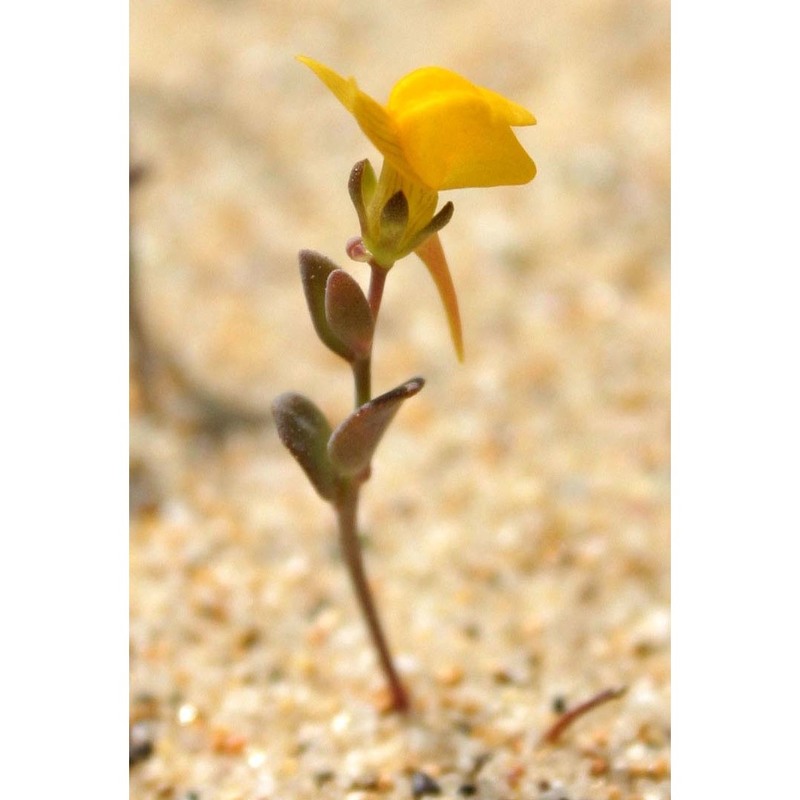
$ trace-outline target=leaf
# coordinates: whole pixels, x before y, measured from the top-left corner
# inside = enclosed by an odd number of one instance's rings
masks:
[[[315,489],[324,499],[332,500],[335,496],[338,485],[338,477],[329,457],[327,447],[331,432],[331,427],[324,415],[313,402],[300,394],[288,392],[275,399],[272,405],[272,411],[280,439],[302,467]]]
[[[374,322],[367,299],[358,283],[347,272],[337,269],[329,274],[326,285],[325,298],[325,309],[327,320],[331,330],[357,358],[367,358],[371,351],[374,329]]]
[[[316,332],[321,341],[330,349],[338,355],[351,363],[354,359],[354,353],[333,331],[330,326],[325,311],[325,304],[326,286],[329,275],[339,268],[335,263],[321,254],[310,250],[302,250],[299,254],[300,271],[304,291],[313,324]]]
[[[332,434],[328,443],[328,452],[332,463],[337,471],[346,475],[354,475],[367,468],[382,436],[403,402],[420,391],[425,381],[419,376],[363,405],[349,416]]]

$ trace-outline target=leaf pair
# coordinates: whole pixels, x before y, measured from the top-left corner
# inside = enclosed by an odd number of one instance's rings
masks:
[[[323,498],[335,503],[341,484],[367,470],[379,442],[403,402],[420,391],[424,384],[424,379],[417,377],[364,404],[345,419],[336,429],[332,430],[325,416],[311,400],[297,393],[284,393],[274,401],[272,408],[279,437],[301,466],[317,491]]]
[[[299,255],[302,284],[314,327],[321,341],[334,352],[349,362],[365,359],[370,355],[374,333],[374,321],[366,298],[358,283],[346,272],[325,256],[310,250],[302,250]]]

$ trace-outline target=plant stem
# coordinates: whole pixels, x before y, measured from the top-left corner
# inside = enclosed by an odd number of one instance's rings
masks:
[[[357,359],[352,362],[352,366],[355,390],[355,404],[356,410],[371,399],[371,357],[364,359]]]
[[[344,559],[355,590],[357,599],[365,619],[382,668],[388,682],[391,694],[393,710],[404,712],[410,708],[408,695],[394,667],[388,646],[367,580],[357,530],[357,510],[360,486],[357,477],[345,486],[336,505],[341,548]]]
[[[335,504],[339,529],[341,549],[357,598],[389,687],[393,711],[406,712],[409,708],[409,697],[394,667],[389,649],[366,576],[361,548],[358,538],[357,523],[358,503],[361,483],[369,478],[369,466],[364,472],[345,483]],[[372,350],[366,358],[355,360],[352,365],[355,388],[355,404],[356,410],[371,400],[371,368]],[[368,294],[368,301],[374,324],[376,324],[388,269],[373,260],[370,264],[371,276]]]
[[[376,324],[383,293],[385,282],[389,269],[392,265],[385,267],[372,260],[370,262],[371,274],[368,297],[369,306],[372,313],[373,320]]]
[[[372,398],[371,387],[371,352],[365,359],[356,359],[352,364],[355,389],[355,405],[357,409]],[[388,268],[382,266],[374,260],[370,262],[371,274],[368,292],[368,302],[373,319],[373,323],[376,325],[382,299]]]
[[[601,704],[621,697],[626,693],[627,687],[608,688],[562,714],[558,719],[545,733],[540,740],[540,744],[548,743],[552,744],[557,742],[563,731],[577,719]]]

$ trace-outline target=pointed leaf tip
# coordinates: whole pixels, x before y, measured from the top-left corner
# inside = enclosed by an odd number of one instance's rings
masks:
[[[433,234],[437,233],[449,223],[452,218],[454,211],[454,204],[449,200],[432,219],[428,225],[418,233],[414,240],[413,249],[417,250],[421,244]]]
[[[419,392],[425,384],[421,377],[416,377],[363,405],[347,418],[331,435],[328,445],[328,453],[335,468],[342,474],[355,475],[368,467],[378,445],[388,426],[404,401]]]

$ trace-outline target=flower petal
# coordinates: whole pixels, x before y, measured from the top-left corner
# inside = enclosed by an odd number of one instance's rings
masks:
[[[353,113],[360,127],[372,143],[385,158],[390,161],[397,171],[404,175],[412,181],[419,182],[419,178],[415,173],[405,157],[396,125],[387,112],[382,106],[367,95],[359,90],[354,101]]]
[[[509,126],[528,126],[536,124],[536,119],[534,115],[522,106],[509,100],[503,96],[488,89],[481,87],[476,87],[485,100],[489,105],[494,113],[503,119]]]
[[[356,83],[353,78],[346,79],[323,64],[307,56],[297,55],[296,59],[310,68],[352,114],[353,112],[355,98],[359,91]]]
[[[510,129],[510,124],[523,125],[535,124],[535,118],[527,110],[495,93],[476,86],[458,74],[439,67],[427,67],[415,71],[399,81],[391,93],[387,109],[397,128],[405,157],[412,169],[426,185],[437,190],[471,187],[520,184],[530,181],[536,174],[535,166]]]
[[[398,134],[396,126],[384,107],[360,90],[354,78],[346,79],[331,69],[319,62],[306,56],[296,56],[297,60],[309,67],[320,79],[355,118],[360,127],[380,153],[392,163],[396,170],[415,183],[421,182],[405,158]]]

